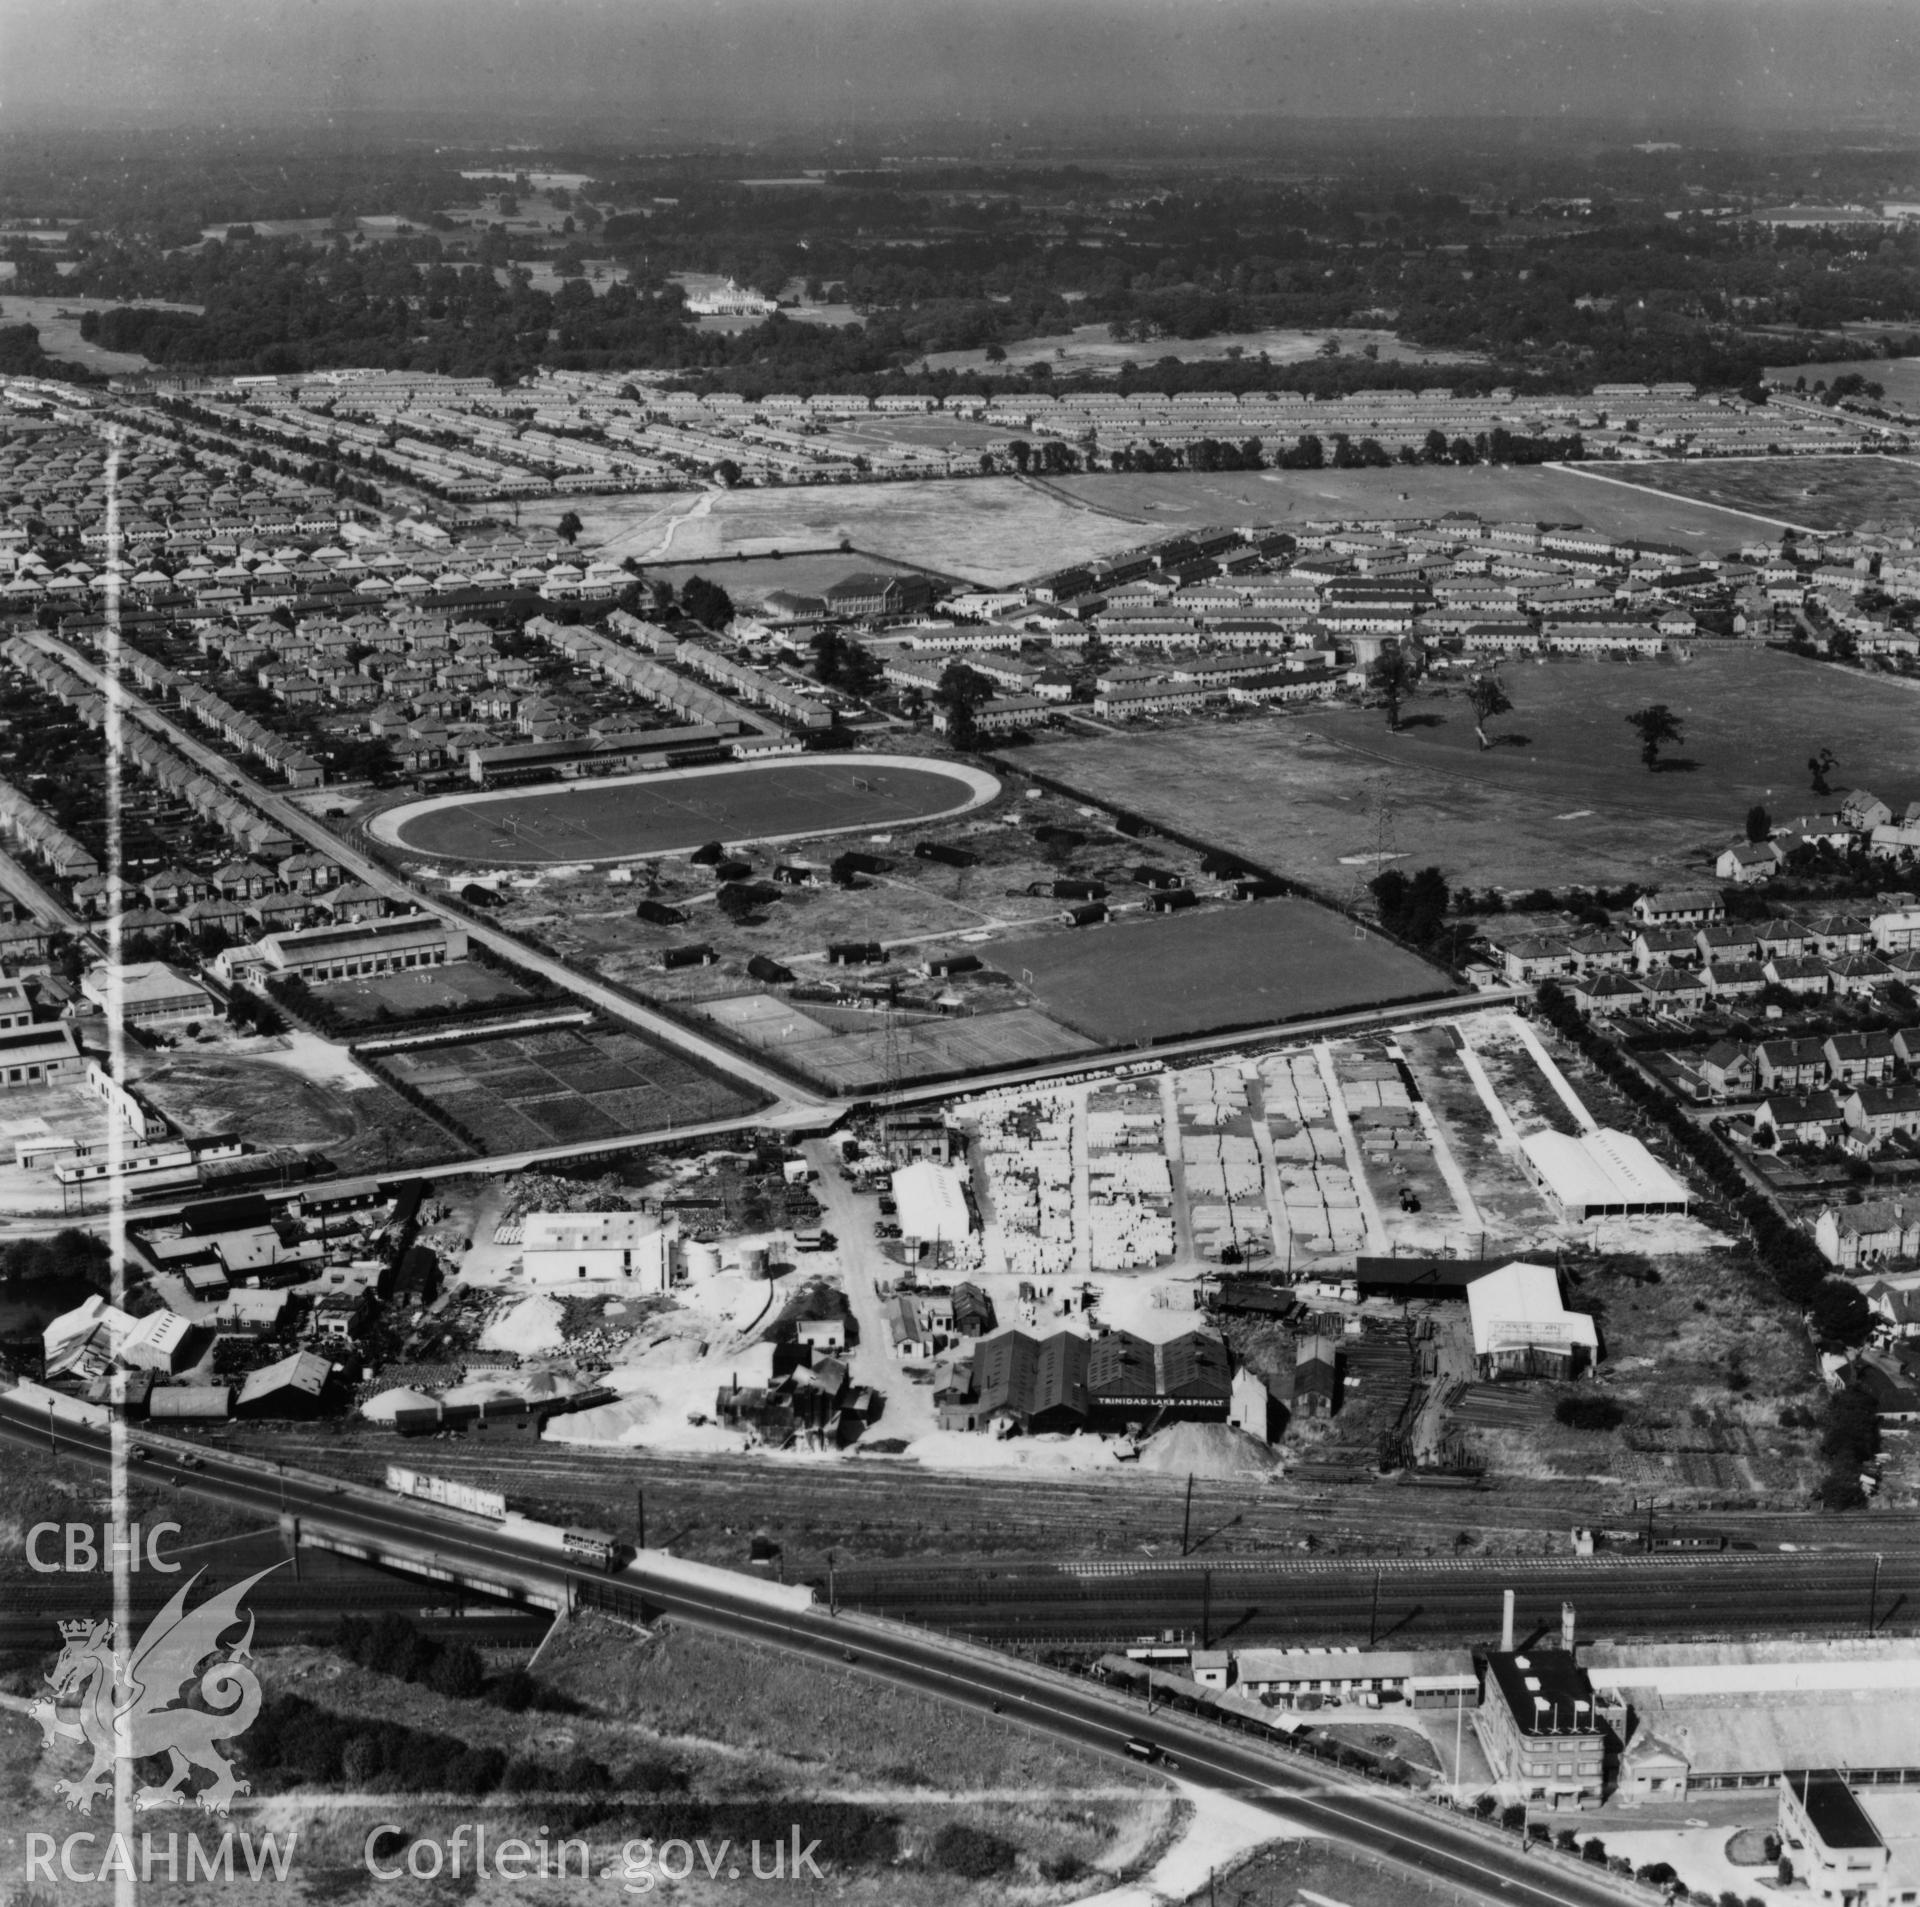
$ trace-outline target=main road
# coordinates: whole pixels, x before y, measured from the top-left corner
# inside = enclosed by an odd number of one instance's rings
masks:
[[[236,790],[261,812],[389,898],[432,913],[464,931],[471,940],[528,969],[640,1031],[766,1093],[776,1103],[754,1117],[757,1124],[811,1123],[824,1097],[660,1013],[508,933],[437,903],[283,796],[266,787],[71,647],[41,632],[28,631],[28,639],[104,694],[119,698],[125,714],[158,735],[219,782]]]
[[[576,1569],[542,1542],[298,1470],[214,1451],[194,1450],[149,1438],[145,1477],[266,1514],[296,1516],[341,1538],[429,1553],[435,1567],[517,1581],[535,1594],[565,1603],[631,1596],[637,1605],[990,1713],[1094,1751],[1123,1756],[1130,1741],[1146,1741],[1175,1764],[1183,1781],[1240,1798],[1276,1817],[1276,1833],[1305,1827],[1482,1900],[1554,1907],[1617,1907],[1625,1899],[1645,1900],[1601,1872],[1547,1854],[1528,1854],[1516,1839],[1472,1820],[1227,1732],[1154,1711],[1100,1686],[903,1625],[777,1605],[744,1576],[739,1591],[688,1583],[637,1563],[613,1578]],[[0,1436],[38,1445],[57,1435],[60,1450],[104,1467],[111,1457],[106,1433],[64,1426],[55,1431],[11,1396],[0,1399]]]

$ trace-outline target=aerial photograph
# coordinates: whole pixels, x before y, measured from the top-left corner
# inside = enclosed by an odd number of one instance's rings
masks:
[[[1920,1844],[1920,0],[0,0],[0,1907],[754,1907],[1917,1907]]]

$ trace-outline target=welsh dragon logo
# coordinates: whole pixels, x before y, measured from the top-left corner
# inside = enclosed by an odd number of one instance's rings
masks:
[[[79,1780],[57,1782],[70,1808],[90,1814],[95,1797],[110,1791],[115,1760],[168,1756],[171,1774],[163,1783],[139,1788],[134,1805],[151,1809],[196,1800],[205,1811],[225,1816],[235,1795],[250,1791],[214,1744],[243,1734],[260,1712],[259,1680],[248,1666],[254,1619],[245,1613],[246,1631],[230,1651],[201,1671],[201,1664],[221,1651],[221,1638],[243,1619],[242,1599],[271,1567],[187,1610],[187,1598],[203,1570],[188,1580],[154,1618],[130,1653],[115,1647],[111,1620],[61,1622],[64,1647],[47,1682],[53,1693],[30,1707],[50,1748],[56,1741],[85,1741],[92,1747],[93,1763]],[[212,1782],[191,1798],[182,1790],[195,1768],[213,1776]],[[187,1697],[196,1692],[205,1707],[187,1706]],[[60,1712],[68,1701],[76,1706],[72,1719]]]

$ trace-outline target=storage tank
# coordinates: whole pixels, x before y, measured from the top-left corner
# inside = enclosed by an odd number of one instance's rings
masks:
[[[721,1268],[721,1256],[717,1247],[710,1243],[699,1241],[688,1241],[685,1249],[688,1274],[690,1278],[703,1278],[717,1275]]]
[[[769,1249],[763,1245],[743,1247],[741,1254],[741,1268],[746,1279],[754,1281],[763,1281],[768,1278]]]

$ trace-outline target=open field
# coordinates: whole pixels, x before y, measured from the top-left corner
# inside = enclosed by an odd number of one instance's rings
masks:
[[[1171,728],[1111,740],[1046,742],[1020,759],[1082,791],[1245,855],[1276,870],[1351,894],[1374,870],[1359,858],[1379,851],[1382,803],[1390,805],[1388,850],[1409,867],[1438,864],[1456,884],[1520,886],[1697,878],[1705,860],[1736,836],[1749,805],[1762,801],[1782,820],[1811,807],[1803,761],[1825,745],[1841,756],[1843,782],[1904,800],[1914,777],[1912,695],[1899,687],[1764,648],[1703,648],[1691,664],[1554,661],[1518,664],[1502,674],[1517,709],[1493,730],[1528,741],[1479,752],[1463,699],[1441,693],[1408,704],[1409,727],[1390,735],[1382,711],[1326,708],[1279,720]],[[1656,700],[1671,705],[1686,723],[1686,743],[1673,754],[1694,766],[1650,775],[1639,763],[1625,714]]]
[[[386,812],[371,824],[377,837],[407,851],[489,864],[537,865],[633,859],[690,850],[714,839],[737,842],[894,827],[951,813],[989,800],[998,788],[988,777],[940,764],[865,757],[809,761],[782,761],[541,787],[530,791],[443,798]]]
[[[1138,528],[1083,509],[1073,501],[1036,490],[1012,477],[672,492],[662,495],[559,497],[522,506],[525,521],[553,523],[568,509],[582,518],[581,550],[617,559],[709,565],[736,552],[762,556],[771,550],[837,548],[843,541],[862,551],[985,585],[1013,583],[1062,564],[1130,547],[1141,540]],[[848,570],[863,566],[860,558],[847,560]]]
[[[1769,524],[1699,497],[1669,495],[1643,481],[1608,481],[1649,467],[1610,463],[1589,476],[1575,466],[1531,469],[1424,467],[1371,471],[1097,474],[1030,482],[1011,477],[550,499],[523,506],[527,521],[552,522],[570,508],[584,521],[580,547],[615,559],[705,567],[732,590],[731,574],[711,567],[736,555],[851,547],[982,584],[999,585],[1137,545],[1157,532],[1215,523],[1285,523],[1322,517],[1422,515],[1465,509],[1485,517],[1579,523],[1620,536],[1639,536],[1724,553]],[[1745,468],[1721,461],[1680,466],[1687,474]],[[1781,469],[1799,468],[1808,460],[1777,460]],[[1764,501],[1744,506],[1768,516]]]
[[[926,1015],[897,1015],[890,1041],[884,1014],[793,1005],[771,993],[724,996],[703,1002],[701,1010],[738,1039],[772,1054],[833,1092],[845,1092],[885,1083],[894,1064],[902,1080],[999,1069],[1088,1049],[1092,1043],[1037,1010],[1019,1007],[954,1018]]]
[[[1911,458],[1848,456],[1701,460],[1611,466],[1608,473],[1668,495],[1748,510],[1814,530],[1845,530],[1871,518],[1911,521],[1920,515],[1920,463]]]
[[[1277,523],[1327,517],[1428,516],[1451,510],[1473,511],[1484,519],[1577,523],[1613,535],[1646,537],[1724,553],[1755,534],[1752,518],[1709,506],[1689,492],[1684,498],[1603,481],[1648,467],[1607,463],[1588,475],[1577,465],[1528,468],[1423,466],[1370,471],[1279,471],[1224,473],[1110,473],[1049,479],[1052,493],[1150,526],[1177,529],[1212,523]],[[1688,472],[1730,468],[1718,463],[1678,466]]]
[[[1169,356],[1192,361],[1215,361],[1238,355],[1256,359],[1263,353],[1275,362],[1290,363],[1319,356],[1329,336],[1338,339],[1346,356],[1363,356],[1371,346],[1376,357],[1394,362],[1476,362],[1475,353],[1435,350],[1404,342],[1385,330],[1335,328],[1330,330],[1271,329],[1220,334],[1199,339],[1157,339],[1134,343],[1113,340],[1105,323],[1081,325],[1068,332],[1021,340],[1007,346],[1005,364],[989,364],[984,348],[931,354],[924,362],[928,368],[975,372],[987,378],[1016,372],[1041,359],[1051,364],[1057,374],[1112,374],[1123,364],[1151,364]]]
[[[1594,1481],[1641,1493],[1679,1491],[1794,1498],[1811,1489],[1820,1469],[1817,1437],[1780,1428],[1779,1415],[1787,1405],[1817,1406],[1820,1394],[1798,1326],[1763,1280],[1735,1251],[1573,1259],[1567,1266],[1569,1303],[1599,1320],[1605,1354],[1593,1382],[1626,1410],[1626,1421],[1614,1432],[1577,1431],[1554,1422],[1549,1395],[1563,1394],[1563,1387],[1525,1387],[1538,1403],[1536,1414],[1523,1422],[1474,1423],[1468,1401],[1469,1432],[1478,1453],[1499,1476]]]
[[[1011,975],[1032,976],[1028,991],[1047,1012],[1104,1045],[1197,1033],[1220,1027],[1288,1019],[1446,991],[1446,976],[1388,942],[1358,932],[1347,920],[1308,901],[1258,902],[1226,911],[1121,921],[1095,928],[998,942],[993,957]]]
[[[373,1024],[384,1012],[401,1019],[482,1003],[507,1008],[530,1001],[536,996],[509,975],[489,969],[473,960],[427,970],[401,971],[321,984],[313,990],[320,999],[333,1005],[353,1021]]]
[[[357,1088],[250,1057],[181,1051],[140,1063],[139,1090],[189,1135],[234,1133],[258,1149],[284,1148],[319,1152],[344,1171],[389,1169],[459,1158],[462,1149],[438,1124],[367,1074],[356,1073]]]
[[[777,589],[817,596],[854,572],[892,573],[906,568],[885,559],[845,553],[837,550],[779,557],[734,555],[715,560],[649,566],[647,579],[671,583],[677,589],[695,574],[703,576],[723,587],[738,609],[751,612]]]
[[[1889,402],[1911,408],[1920,407],[1920,360],[1867,357],[1850,361],[1801,363],[1767,368],[1765,374],[1769,379],[1790,381],[1804,376],[1810,391],[1815,382],[1832,383],[1836,377],[1852,373],[1883,386]]]
[[[488,1151],[512,1151],[722,1118],[752,1109],[755,1096],[636,1034],[612,1029],[565,1027],[516,1036],[404,1049],[384,1056],[383,1064],[480,1137]]]
[[[31,323],[38,329],[42,348],[50,357],[103,373],[137,372],[150,367],[144,355],[106,350],[84,340],[80,335],[79,316],[87,310],[109,310],[122,304],[143,308],[158,308],[200,312],[201,306],[137,299],[115,300],[75,296],[31,297],[8,294],[0,298],[0,324]]]

